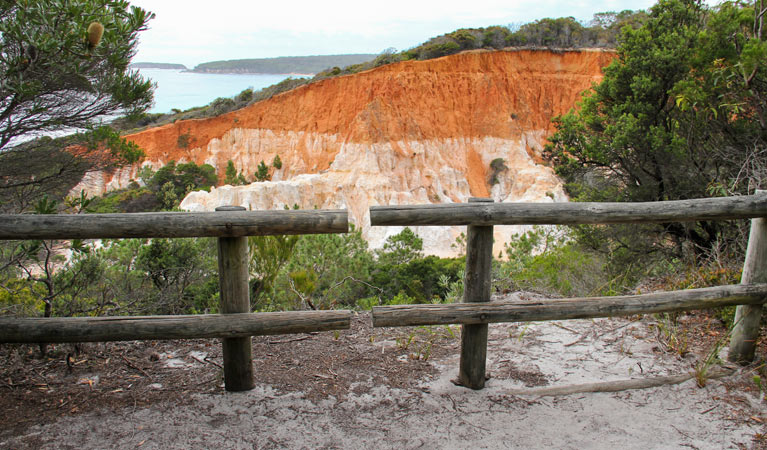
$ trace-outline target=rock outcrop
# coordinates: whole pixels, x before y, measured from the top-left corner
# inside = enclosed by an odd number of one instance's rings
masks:
[[[613,53],[593,50],[565,51],[517,50],[509,51],[474,51],[427,61],[407,61],[348,76],[333,78],[307,85],[231,113],[209,119],[182,121],[127,136],[146,151],[145,163],[158,167],[171,160],[213,164],[222,176],[228,160],[251,177],[260,161],[270,163],[278,154],[283,164],[270,181],[235,187],[223,186],[209,192],[191,192],[180,205],[187,210],[211,210],[222,204],[237,204],[253,209],[279,209],[296,204],[303,208],[345,208],[374,248],[401,229],[369,227],[368,206],[377,205],[466,202],[469,197],[492,197],[496,202],[567,201],[560,181],[543,162],[540,154],[546,138],[553,130],[551,119],[572,109],[583,91],[602,78],[601,69],[615,57]],[[415,228],[430,254],[448,255],[460,228]],[[114,174],[111,179],[93,179],[96,189],[125,186],[135,174],[136,167]],[[496,227],[496,255],[516,228]]]

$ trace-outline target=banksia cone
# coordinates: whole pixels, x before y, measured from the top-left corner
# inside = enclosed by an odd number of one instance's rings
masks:
[[[91,22],[87,28],[88,38],[87,36],[89,47],[94,48],[99,45],[103,35],[104,31],[104,26],[98,22]]]

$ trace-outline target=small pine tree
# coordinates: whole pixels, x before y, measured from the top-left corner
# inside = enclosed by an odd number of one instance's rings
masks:
[[[227,163],[227,167],[225,173],[224,184],[231,185],[238,185],[238,180],[237,171],[232,161],[230,159]]]
[[[255,173],[256,182],[257,181],[267,181],[270,179],[269,170],[263,160],[259,163],[259,164]]]
[[[282,168],[282,162],[279,156],[280,155],[275,155],[272,164],[273,167],[278,170]]]

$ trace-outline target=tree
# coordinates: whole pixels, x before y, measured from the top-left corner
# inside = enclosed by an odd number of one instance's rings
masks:
[[[43,316],[48,317],[52,316],[54,303],[57,298],[87,277],[89,267],[81,265],[75,270],[70,272],[68,278],[60,276],[66,261],[62,251],[65,246],[64,242],[52,240],[31,240],[22,242],[17,245],[12,244],[12,254],[10,260],[25,277],[31,283],[41,286],[36,292],[42,293],[39,298],[43,305]],[[54,214],[59,210],[56,202],[44,197],[35,206],[35,214]],[[69,199],[69,203],[75,212],[81,212],[89,202],[84,193],[77,199]],[[75,240],[70,243],[69,247],[74,255],[87,253],[88,249],[81,240]],[[41,350],[45,354],[45,347],[41,345]]]
[[[151,105],[153,84],[127,68],[137,46],[137,35],[154,15],[120,0],[91,0],[72,2],[65,0],[25,0],[0,3],[0,142],[0,188],[21,188],[55,179],[68,172],[72,161],[79,162],[78,171],[135,161],[140,154],[115,134],[102,130],[100,136],[89,133],[76,135],[61,142],[49,139],[29,140],[54,133],[92,131],[101,118],[125,113],[138,114]],[[30,173],[25,161],[44,160],[42,174]],[[80,149],[73,152],[65,151],[67,147]],[[20,158],[18,152],[27,156]]]
[[[287,276],[280,276],[275,284],[276,296],[291,296],[298,299],[298,307],[302,308],[306,305],[313,309],[328,309],[333,307],[354,305],[357,299],[368,296],[373,288],[368,282],[373,261],[366,242],[358,230],[350,230],[349,234],[333,234],[301,235],[293,250],[293,254],[281,273]]]
[[[263,296],[272,292],[274,283],[281,270],[290,259],[299,239],[299,235],[277,235],[275,236],[248,236],[248,242],[250,259],[249,264],[249,270],[251,278],[251,303],[254,309],[260,309],[264,306],[261,302]]]
[[[224,184],[229,185],[238,185],[236,166],[235,168],[233,161],[228,160],[226,169],[225,170],[225,175]]]
[[[182,200],[188,192],[197,189],[208,190],[217,183],[217,178],[216,172],[214,167],[208,164],[197,165],[193,162],[184,163],[176,165],[175,161],[171,161],[165,166],[159,169],[152,177],[147,186],[157,194],[161,204],[164,209],[171,209],[178,206],[178,202]]]
[[[156,289],[151,302],[152,311],[163,314],[179,314],[193,312],[200,306],[195,304],[194,285],[206,284],[216,278],[217,270],[214,247],[214,240],[203,238],[191,239],[152,239],[149,244],[141,247],[135,262],[135,269],[144,272],[152,282]]]
[[[278,154],[273,158],[272,165],[276,170],[280,170],[282,167],[282,162]]]
[[[267,167],[263,160],[259,163],[259,164],[255,173],[256,182],[257,181],[261,182],[264,181],[268,181],[270,178],[268,166]]]
[[[388,237],[385,242],[382,249],[376,251],[379,264],[403,265],[423,256],[423,240],[414,233],[409,227],[405,227],[401,232],[396,235]]]
[[[764,157],[765,147],[766,49],[753,8],[739,3],[728,3],[709,11],[697,0],[662,0],[652,8],[644,24],[639,28],[623,27],[617,58],[606,70],[603,81],[586,94],[578,111],[572,111],[557,120],[557,129],[547,150],[573,199],[584,201],[654,201],[684,199],[731,193],[748,193],[764,179]],[[703,252],[736,235],[730,223],[701,221],[689,224],[669,223],[656,225],[580,229],[582,241],[609,252],[625,251],[628,259],[634,254],[648,254],[659,251],[681,254]],[[750,161],[759,166],[755,172],[744,170]]]

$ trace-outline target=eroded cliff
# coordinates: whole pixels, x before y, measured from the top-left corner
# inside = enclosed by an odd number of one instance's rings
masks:
[[[465,202],[470,196],[492,197],[498,202],[535,201],[567,201],[560,182],[549,167],[542,165],[540,152],[548,135],[554,130],[550,119],[573,108],[582,91],[602,78],[601,69],[613,59],[613,53],[598,51],[557,51],[516,50],[512,51],[474,51],[427,61],[410,61],[310,84],[239,110],[212,119],[182,121],[127,136],[147,151],[145,163],[158,167],[171,160],[213,164],[222,177],[228,160],[251,177],[260,161],[271,162],[277,154],[284,164],[271,181],[236,187],[222,186],[209,193],[193,192],[182,202],[182,209],[211,210],[222,204],[237,204],[253,209],[275,209],[295,204],[303,208],[348,208],[353,222],[359,225],[374,248],[400,229],[369,227],[368,208],[372,205]],[[416,227],[429,253],[448,255],[459,229]],[[96,190],[125,185],[135,174],[135,167],[94,182]],[[515,229],[496,227],[496,254]],[[503,159],[500,171],[491,169],[491,161]]]

